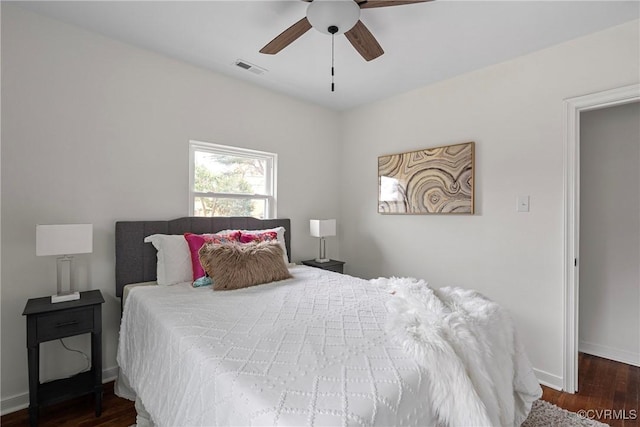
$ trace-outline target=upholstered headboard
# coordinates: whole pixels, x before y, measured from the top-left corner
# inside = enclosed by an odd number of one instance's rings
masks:
[[[282,226],[286,229],[285,240],[288,256],[291,261],[291,244],[290,219],[274,219],[262,220],[250,217],[185,217],[167,221],[122,221],[116,222],[115,238],[116,256],[116,297],[122,297],[124,285],[156,280],[156,250],[151,243],[144,243],[144,237],[154,234],[181,234],[188,232],[199,234],[216,232],[227,229],[268,229]]]

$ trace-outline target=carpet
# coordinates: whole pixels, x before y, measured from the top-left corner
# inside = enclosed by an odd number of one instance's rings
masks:
[[[558,426],[567,427],[603,427],[609,425],[590,419],[581,417],[577,414],[563,409],[545,401],[538,400],[533,403],[531,412],[521,427],[529,427]]]

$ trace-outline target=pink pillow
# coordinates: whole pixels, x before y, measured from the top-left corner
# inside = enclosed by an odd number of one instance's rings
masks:
[[[248,233],[240,232],[240,237],[239,241],[242,243],[247,243],[267,241],[277,240],[277,232],[271,231],[256,233]]]
[[[199,235],[191,233],[184,233],[184,236],[188,244],[191,256],[193,276],[194,281],[202,277],[206,274],[200,262],[199,253],[200,248],[206,243],[223,243],[240,241],[241,233],[238,231],[225,235],[211,234],[205,234]]]

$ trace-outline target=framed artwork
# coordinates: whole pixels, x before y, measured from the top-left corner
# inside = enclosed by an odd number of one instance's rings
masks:
[[[381,156],[378,159],[378,212],[384,214],[474,214],[474,141],[466,143],[444,146],[397,154]]]

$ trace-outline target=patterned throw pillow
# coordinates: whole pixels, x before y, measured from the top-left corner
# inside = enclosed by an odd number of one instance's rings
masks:
[[[199,278],[194,281],[193,281],[192,285],[194,288],[197,287],[209,286],[213,283],[212,279],[207,275],[204,276]]]
[[[239,231],[242,233],[249,234],[262,233],[272,231],[277,233],[277,238],[282,248],[283,252],[283,259],[285,264],[289,265],[289,257],[287,251],[285,236],[286,231],[284,227],[276,227],[276,228],[257,230],[244,230],[246,229],[238,230],[222,230],[217,232],[217,234],[222,235],[226,235],[233,232]]]
[[[292,277],[284,261],[282,248],[277,241],[264,241],[245,244],[230,243],[226,244],[207,243],[200,250],[200,261],[203,267],[212,278],[214,290],[233,290],[286,279]]]
[[[222,236],[217,234],[204,234],[200,235],[191,233],[185,233],[184,236],[188,244],[190,252],[193,277],[193,281],[192,285],[195,287],[211,285],[211,279],[208,278],[200,262],[198,251],[206,243],[218,243],[237,242],[240,238],[240,231]]]
[[[240,232],[240,243],[246,243],[277,240],[277,232],[273,231],[269,231],[265,232],[259,233],[254,233]]]

